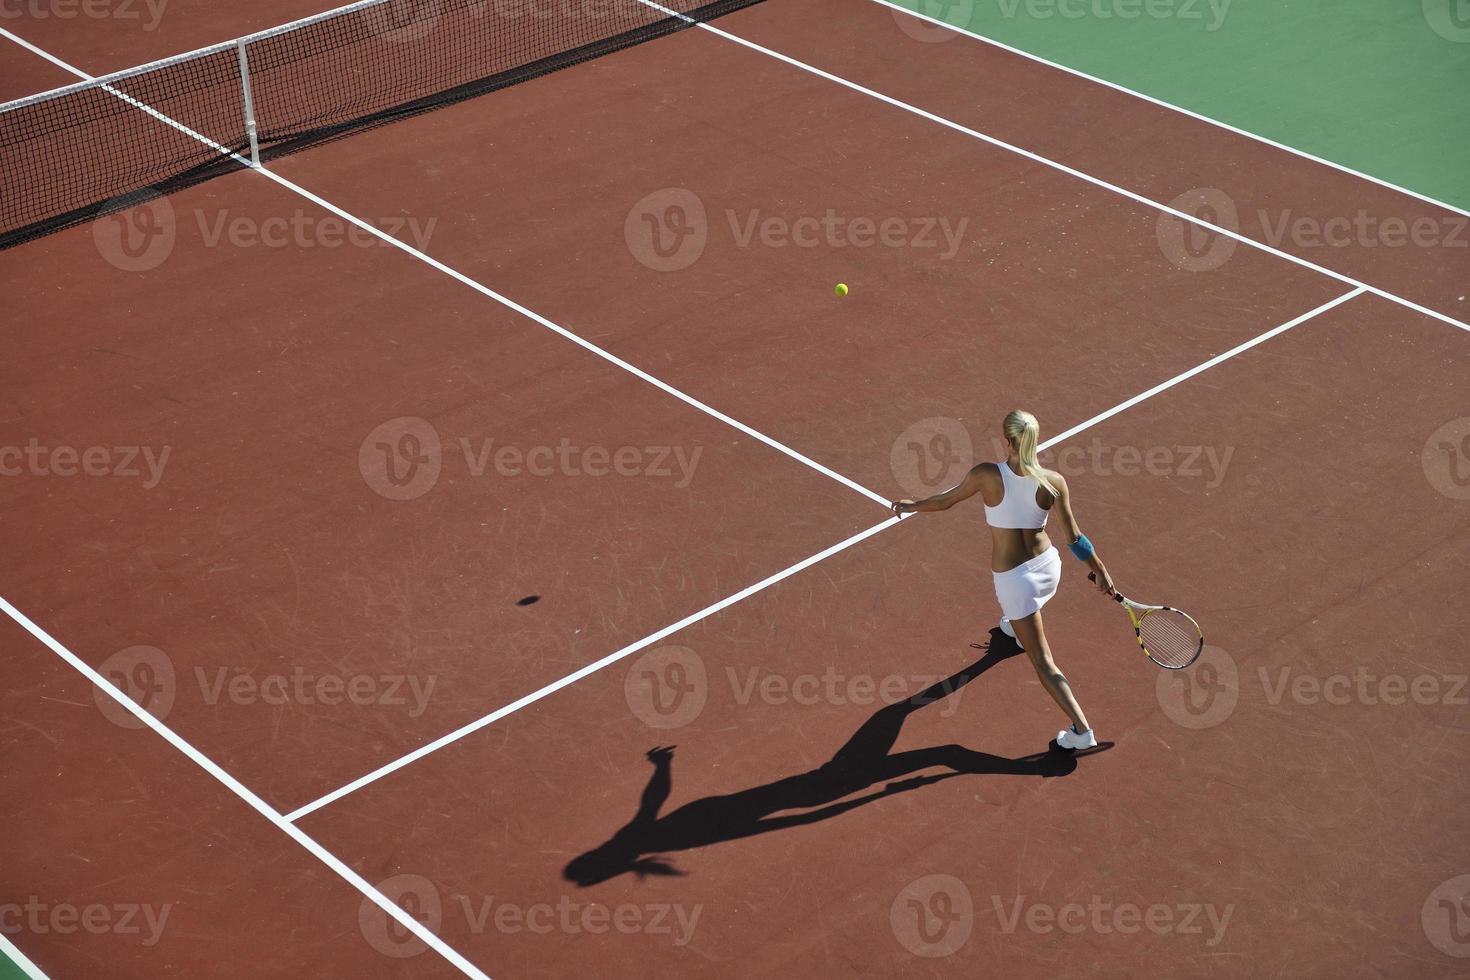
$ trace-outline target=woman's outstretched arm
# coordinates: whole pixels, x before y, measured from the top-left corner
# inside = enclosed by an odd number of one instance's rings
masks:
[[[918,501],[905,499],[894,502],[891,506],[895,514],[900,517],[907,513],[926,513],[946,510],[958,503],[976,494],[982,489],[983,478],[983,469],[987,464],[981,463],[972,468],[960,484],[933,496]]]

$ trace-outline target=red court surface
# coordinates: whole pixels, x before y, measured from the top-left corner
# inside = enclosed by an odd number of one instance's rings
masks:
[[[17,45],[7,42],[0,46],[0,102],[21,98],[38,92],[66,85],[76,80],[74,76],[26,51]],[[6,26],[5,22],[0,22],[0,27]]]
[[[54,903],[176,905],[159,941],[27,930],[12,938],[52,976],[744,976],[789,970],[815,976],[1463,976],[1453,927],[1434,900],[1470,869],[1461,760],[1470,740],[1463,643],[1470,536],[1459,451],[1470,348],[1466,331],[1283,257],[1202,234],[1148,206],[1197,187],[1221,188],[1240,209],[1427,216],[1432,207],[966,39],[918,48],[885,7],[769,2],[714,25],[1101,178],[1095,184],[701,30],[687,31],[503,91],[276,161],[272,170],[605,351],[602,357],[404,250],[349,239],[339,216],[257,173],[233,173],[144,207],[161,233],[137,241],[138,210],[51,235],[0,255],[0,287],[20,311],[0,373],[0,447],[106,449],[107,475],[71,476],[55,454],[6,479],[0,596],[264,801],[259,813],[103,695],[33,636],[5,623],[8,827],[0,892]],[[884,528],[881,499],[937,490],[972,458],[991,459],[1000,416],[1020,403],[1037,411],[1047,436],[1085,425],[1053,451],[1120,586],[1191,610],[1210,645],[1190,672],[1162,674],[1138,653],[1118,613],[1071,568],[1046,620],[1058,658],[1110,749],[1082,759],[1046,749],[1061,720],[1023,656],[997,638],[978,504]],[[1452,249],[1291,248],[1282,250],[1459,320],[1467,260]],[[796,244],[789,229],[826,218],[932,231],[936,244]],[[456,967],[369,903],[343,873],[359,875],[474,966]],[[55,50],[92,72],[110,66],[86,38]],[[911,711],[903,698],[958,674],[952,694]],[[1234,349],[1228,358],[1133,405],[1125,401]],[[351,872],[289,840],[290,818]],[[1124,120],[1125,141],[1088,129],[1104,113]],[[552,691],[546,687],[620,650],[627,655]],[[541,476],[530,458],[572,452]]]
[[[277,171],[359,216],[407,216],[428,228],[430,254],[780,440],[812,448],[818,460],[872,487],[891,479],[887,449],[909,425],[931,417],[998,419],[1016,391],[990,391],[1004,352],[1045,331],[1046,396],[1056,417],[1078,420],[1346,292],[1337,282],[1260,253],[1246,252],[1210,276],[1182,270],[1158,246],[1155,214],[1133,204],[724,42],[699,32],[587,65],[593,81],[570,71],[517,90],[518,99],[475,101],[356,138],[352,149],[375,161],[369,170],[338,153],[304,154],[282,160]],[[647,196],[659,199],[688,191],[700,199],[708,226],[702,250],[688,267],[663,273],[641,263],[625,232]],[[808,248],[777,238],[764,245],[749,223],[831,213],[845,223],[862,217],[903,222],[916,237],[933,220],[934,248]],[[739,90],[688,89],[686,80],[701,69],[746,80]],[[852,302],[832,303],[830,282],[852,282]],[[534,173],[508,195],[509,174]],[[566,120],[565,128],[549,133],[545,119]],[[950,246],[942,228],[964,233]]]
[[[85,235],[57,235],[18,253],[4,288],[36,312],[5,377],[4,443],[150,448],[160,477],[140,452],[137,480],[32,480],[10,494],[11,514],[54,544],[35,569],[10,569],[1,592],[95,663],[139,644],[159,648],[174,662],[183,690],[168,720],[284,810],[401,754],[845,537],[883,514],[879,506],[464,289],[444,289],[442,275],[389,249],[214,249],[182,240],[157,272],[132,274],[110,267]],[[411,659],[410,681],[439,687],[425,701],[368,715],[350,705],[307,714],[257,698],[222,709],[207,696],[223,673],[397,675]],[[402,418],[423,418],[439,438],[437,482],[428,471],[410,500],[387,499],[359,468],[365,441],[397,443]],[[498,468],[494,452],[568,444],[638,451],[637,474],[545,477]],[[292,201],[252,174],[238,174],[176,196],[175,207],[233,188],[229,214],[266,216]],[[25,261],[39,258],[86,275],[91,288],[58,291],[55,278],[25,275]],[[163,283],[199,283],[163,316],[152,300]],[[323,740],[322,772],[300,769],[300,746]],[[134,612],[121,624],[98,595],[131,595]],[[769,524],[778,512],[780,534],[735,533]],[[14,373],[23,364],[49,364],[47,372]],[[515,605],[530,593],[544,597],[536,607]],[[97,317],[94,289],[111,298]],[[783,513],[792,498],[807,502],[798,513]],[[391,280],[391,299],[373,287]]]
[[[8,680],[0,697],[0,732],[5,754],[3,815],[7,829],[3,870],[7,935],[17,923],[24,927],[19,939],[51,977],[271,976],[326,977],[458,976],[447,963],[422,960],[396,972],[354,928],[363,897],[150,731],[120,728],[98,709],[92,685],[7,618],[0,622],[0,650]],[[55,913],[73,908],[93,917],[94,929]],[[306,921],[330,924],[325,930],[301,928]]]
[[[606,842],[633,813],[651,769],[641,756],[652,746],[676,744],[667,810],[815,770],[874,714],[857,679],[914,690],[979,658],[968,642],[985,639],[988,599],[975,596],[984,561],[953,543],[975,516],[937,516],[891,530],[677,636],[691,690],[661,719],[642,689],[661,661],[633,659],[305,818],[302,826],[375,873],[420,875],[443,896],[445,938],[508,975],[584,975],[612,957],[654,975],[746,976],[781,968],[816,975],[1041,975],[1070,964],[1095,976],[1350,975],[1456,977],[1459,965],[1427,956],[1418,919],[1423,896],[1470,853],[1456,822],[1464,791],[1451,775],[1470,738],[1464,707],[1271,703],[1279,675],[1455,676],[1464,669],[1455,639],[1470,623],[1450,606],[1469,568],[1460,506],[1432,491],[1395,433],[1456,412],[1449,385],[1470,363],[1458,334],[1374,300],[1359,300],[1095,429],[1105,444],[1234,446],[1227,479],[1212,491],[1196,480],[1079,479],[1093,525],[1127,529],[1139,514],[1164,515],[1114,547],[1112,565],[1147,591],[1173,584],[1181,604],[1216,626],[1207,658],[1222,691],[1156,689],[1149,665],[1111,639],[1109,608],[1073,574],[1049,614],[1049,628],[1073,684],[1119,745],[1065,778],[987,773],[995,760],[961,755],[977,772],[909,788],[887,764],[861,756],[852,782],[821,804],[890,794],[809,825],[756,832],[738,801],[707,801],[700,816],[650,836],[682,877],[624,875],[584,890],[559,879],[569,860]],[[1054,714],[1023,658],[1000,663],[946,700],[915,712],[894,746],[898,753],[951,744],[1012,760],[1034,753]],[[689,943],[652,931],[614,937],[477,928],[458,896],[489,896],[515,908],[597,901],[616,909],[673,906],[701,918]],[[1096,897],[1110,906],[1201,906],[1229,919],[1222,937],[1183,929],[1135,935],[1005,932],[1015,901],[1055,908]],[[916,960],[900,895],[912,882],[938,873],[958,879],[973,907],[973,932],[947,956]],[[1366,559],[1356,528],[1392,536],[1412,558],[1392,569]],[[1309,520],[1264,527],[1260,513],[1285,506],[1315,473]],[[1366,366],[1324,386],[1320,375],[1329,339]],[[801,677],[828,677],[840,695],[800,704]],[[795,791],[778,798],[791,808],[819,805]],[[1196,721],[1181,705],[1206,704]]]

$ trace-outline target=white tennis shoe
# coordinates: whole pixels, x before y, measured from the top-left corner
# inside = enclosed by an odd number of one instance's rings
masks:
[[[1097,740],[1093,729],[1089,729],[1084,732],[1077,732],[1074,725],[1059,732],[1056,739],[1058,745],[1062,748],[1072,750],[1088,749],[1097,747]]]

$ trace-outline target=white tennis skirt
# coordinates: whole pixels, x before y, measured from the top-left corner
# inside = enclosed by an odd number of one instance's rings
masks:
[[[1039,611],[1056,594],[1061,575],[1061,558],[1056,547],[1050,547],[1047,551],[1008,571],[993,573],[996,593],[1004,616],[1011,620],[1022,619]]]

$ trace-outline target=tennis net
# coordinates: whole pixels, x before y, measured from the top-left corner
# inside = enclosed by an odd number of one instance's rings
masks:
[[[319,16],[0,106],[0,249],[209,178],[351,133],[512,85],[673,32],[753,4],[761,0],[408,0],[366,0]]]

